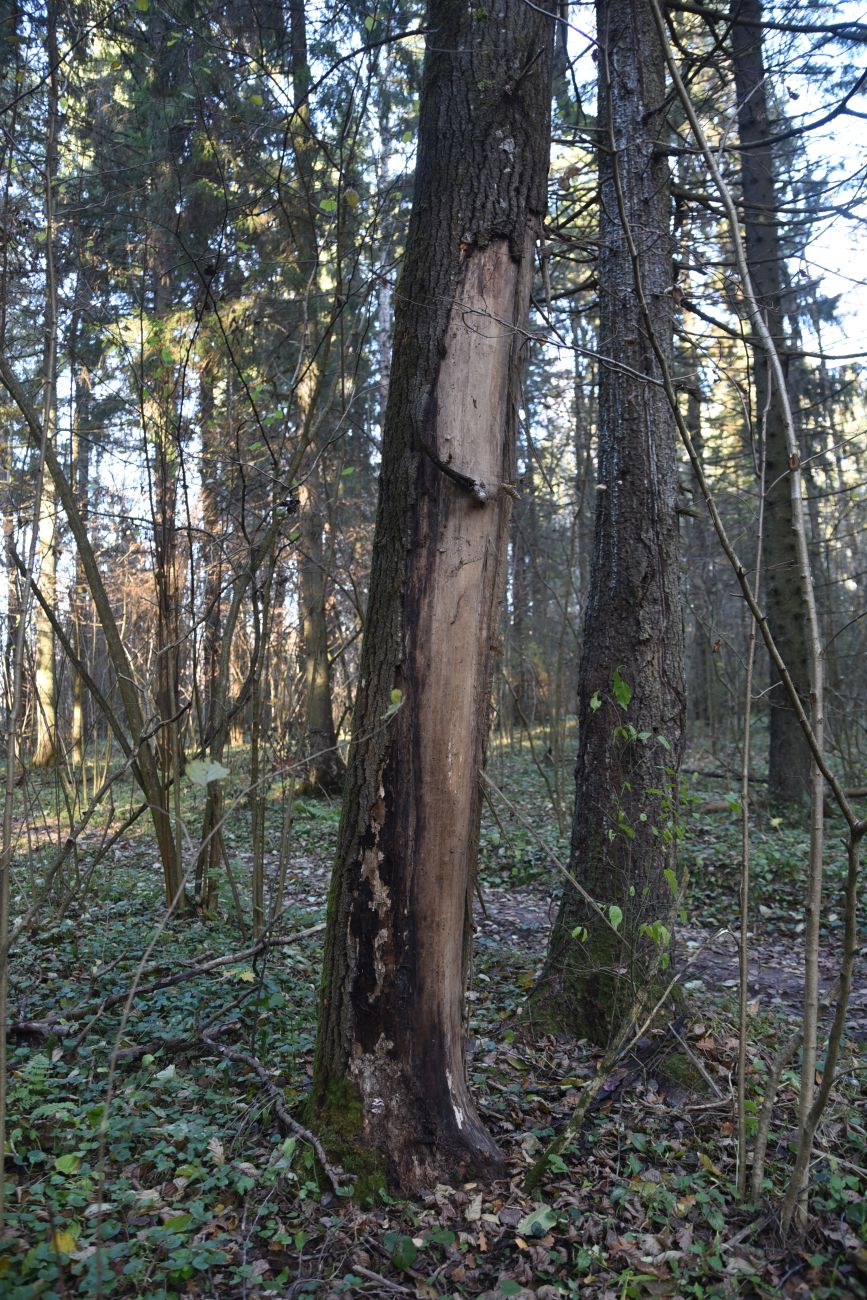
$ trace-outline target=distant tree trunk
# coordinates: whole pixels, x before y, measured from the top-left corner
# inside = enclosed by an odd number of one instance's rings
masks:
[[[674,892],[664,873],[676,868],[677,782],[685,707],[678,552],[676,445],[673,419],[659,382],[660,370],[640,307],[625,226],[631,233],[652,328],[662,352],[670,355],[672,335],[672,280],[668,167],[659,143],[664,133],[665,84],[663,54],[649,7],[640,0],[596,0],[599,47],[600,313],[599,351],[630,369],[602,363],[599,374],[597,505],[594,548],[579,681],[579,749],[576,772],[577,798],[571,842],[570,870],[603,911],[604,920],[570,884],[565,887],[541,980],[532,1000],[533,1011],[550,1023],[603,1042],[611,1038],[639,992],[651,984],[674,910]]]
[[[211,761],[221,763],[228,730],[225,720],[230,671],[229,656],[223,654],[224,635],[222,590],[225,576],[223,561],[224,530],[222,517],[229,494],[222,473],[225,451],[224,439],[225,431],[217,422],[213,375],[206,365],[199,376],[199,415],[202,447],[203,481],[202,499],[203,535],[202,543],[204,623],[202,642],[202,675],[204,688],[202,744],[208,746]],[[209,783],[195,872],[195,889],[200,905],[213,907],[216,892],[216,877],[222,854],[223,791],[221,781]]]
[[[43,421],[50,439],[55,439],[57,400],[56,366],[57,330],[57,289],[54,264],[54,201],[53,188],[58,159],[57,132],[58,89],[57,76],[58,55],[56,6],[49,5],[47,10],[46,53],[49,63],[48,102],[45,173],[46,267],[44,309],[44,337],[42,367],[43,389]],[[53,628],[41,605],[37,604],[35,612],[36,639],[34,661],[34,682],[36,726],[36,743],[32,760],[34,767],[49,767],[57,760],[56,689]],[[56,495],[49,481],[45,481],[40,501],[38,528],[39,585],[46,601],[53,610],[56,606],[56,518],[57,514]]]
[[[532,704],[531,675],[528,669],[527,647],[528,625],[530,620],[526,563],[526,548],[521,525],[522,501],[513,512],[513,524],[511,532],[511,556],[512,564],[511,587],[511,622],[508,666],[512,697],[509,701],[508,706],[515,722],[520,726],[522,717],[531,719],[533,711]]]
[[[78,329],[72,328],[73,348],[72,365],[77,371],[73,378],[75,389],[74,418],[72,437],[71,478],[83,523],[87,525],[90,467],[90,439],[92,432],[89,419],[90,397],[88,381],[82,376],[83,365],[76,351]],[[85,767],[85,697],[81,675],[73,669],[72,693],[71,763],[80,785],[83,801],[87,799],[87,777]],[[84,661],[86,657],[84,631],[88,605],[86,579],[80,555],[76,551],[74,586],[71,603],[73,647],[78,658]]]
[[[32,762],[35,767],[50,767],[57,760],[56,730],[56,680],[54,654],[54,632],[50,621],[41,606],[37,604],[35,614],[36,634],[34,662],[36,741]],[[39,587],[46,601],[53,610],[56,606],[56,501],[50,483],[46,482],[43,488],[38,529]]]
[[[537,723],[547,718],[549,701],[545,687],[542,648],[546,640],[541,622],[543,603],[538,568],[540,560],[535,475],[531,442],[528,434],[524,447],[519,446],[518,453],[524,464],[520,487],[520,498],[513,509],[511,534],[512,570],[512,602],[513,610],[511,648],[514,661],[511,667],[510,681],[515,724],[521,726]]]
[[[330,894],[313,1096],[317,1120],[341,1159],[358,1164],[367,1150],[396,1183],[409,1190],[498,1162],[500,1153],[477,1116],[466,1081],[462,1028],[478,835],[479,782],[487,728],[493,640],[498,633],[510,499],[500,486],[512,477],[520,375],[535,239],[545,204],[551,77],[552,22],[541,6],[510,0],[495,13],[472,9],[460,0],[430,0],[427,25],[432,31],[425,62],[415,197],[395,315],[395,336],[369,601],[338,852]]]
[[[572,319],[572,337],[574,350],[575,463],[576,467],[575,490],[578,519],[578,563],[577,590],[582,611],[589,591],[590,562],[593,546],[593,507],[595,500],[595,481],[592,438],[596,417],[595,385],[589,383],[586,364],[580,351],[584,342],[580,318],[573,312]],[[593,347],[598,343],[594,337]]]
[[[299,787],[302,792],[332,794],[341,791],[343,779],[343,764],[337,749],[337,739],[333,715],[331,665],[328,652],[328,633],[326,613],[326,580],[322,525],[323,511],[316,492],[322,488],[318,467],[313,469],[300,493],[300,529],[299,550],[303,669],[306,701],[305,778]]]
[[[177,275],[178,230],[177,187],[182,162],[188,162],[187,125],[176,108],[188,71],[162,11],[154,6],[149,12],[149,46],[153,57],[149,91],[157,127],[149,139],[155,153],[149,217],[147,278],[151,309],[144,367],[142,397],[150,481],[154,555],[156,679],[154,693],[156,713],[161,725],[154,738],[160,784],[159,809],[155,815],[168,899],[178,897],[178,910],[185,908],[179,808],[179,786],[182,764],[179,712],[179,671],[181,651],[181,576],[179,571],[177,525],[178,474],[181,451],[182,413],[171,318],[178,306]]]
[[[222,590],[225,577],[223,558],[225,538],[224,514],[229,493],[222,471],[225,448],[225,430],[218,425],[214,389],[214,376],[205,366],[199,376],[199,417],[202,452],[203,479],[202,496],[203,536],[201,546],[203,573],[202,584],[204,613],[201,658],[203,686],[203,740],[209,740],[214,734],[218,704],[220,655],[222,636]]]
[[[377,97],[377,121],[380,144],[376,159],[376,188],[379,217],[379,277],[377,285],[376,328],[376,363],[378,367],[378,415],[380,431],[384,425],[390,379],[392,332],[394,305],[391,277],[395,258],[395,220],[388,212],[390,183],[389,164],[394,153],[395,131],[392,115],[392,94],[389,82],[391,67],[389,46],[385,45],[374,91]]]
[[[18,604],[18,573],[14,557],[15,542],[14,453],[12,422],[4,420],[0,423],[0,474],[2,478],[2,500],[0,506],[2,514],[3,554],[5,573],[6,614],[2,648],[3,664],[3,688],[7,720],[11,714],[15,647],[19,617]],[[3,177],[3,194],[0,224],[4,230],[10,229],[10,218],[16,194],[13,184],[14,168],[8,164],[16,144],[19,112],[16,103],[11,109],[0,143],[0,173]],[[6,354],[7,346],[7,330],[10,301],[10,267],[12,240],[0,240],[0,353]],[[22,47],[17,38],[20,16],[17,4],[12,3],[1,22],[9,43],[11,61],[6,73],[11,76],[18,70]],[[7,727],[7,752],[15,748],[9,741]]]
[[[769,331],[784,362],[786,350],[781,307],[783,260],[776,199],[763,53],[760,0],[734,0],[731,11],[733,60],[738,108],[741,176],[746,254],[756,299],[764,309]],[[774,389],[765,350],[755,348],[755,384],[754,429],[764,426],[766,490],[763,569],[768,625],[806,709],[809,714],[809,666],[804,603],[793,522],[782,394]],[[776,668],[771,661],[769,760],[769,788],[771,800],[778,803],[804,803],[808,800],[811,764],[809,750]]]
[[[232,693],[236,698],[240,695],[245,679],[245,661],[248,657],[248,648],[246,630],[243,625],[239,625],[230,646],[230,686]],[[229,728],[229,746],[236,751],[244,747],[245,741],[245,720],[250,710],[245,707],[233,712]]]
[[[157,713],[163,724],[155,737],[161,781],[161,850],[163,861],[171,863],[174,893],[180,888],[182,878],[179,845],[170,812],[173,787],[180,777],[178,703],[180,641],[180,589],[177,546],[177,482],[179,439],[175,423],[179,416],[175,408],[173,363],[163,361],[160,354],[160,373],[154,377],[150,434],[154,442],[154,576],[156,592],[156,679],[155,700]],[[166,224],[155,228],[152,235],[154,264],[152,270],[153,312],[157,327],[164,324],[172,305],[169,236],[170,227]]]
[[[4,428],[0,435],[2,442],[3,504],[3,548],[6,576],[5,586],[6,603],[5,633],[3,646],[4,662],[4,689],[7,717],[11,708],[15,641],[20,614],[17,569],[15,562],[15,506],[13,497],[14,465],[14,451],[11,438],[11,429]]]
[[[299,788],[308,793],[336,794],[343,786],[343,764],[339,754],[333,718],[331,665],[328,655],[326,603],[326,574],[324,565],[321,454],[321,440],[312,432],[318,424],[316,408],[322,390],[323,362],[317,358],[315,322],[311,315],[311,324],[306,327],[300,364],[301,374],[296,394],[303,436],[311,441],[313,453],[300,496],[300,542],[299,581],[302,612],[302,662],[306,701],[305,776]],[[291,56],[294,105],[292,140],[301,193],[297,227],[300,264],[309,290],[318,280],[318,256],[314,200],[314,142],[309,121],[308,89],[310,79],[306,35],[304,0],[290,0]]]

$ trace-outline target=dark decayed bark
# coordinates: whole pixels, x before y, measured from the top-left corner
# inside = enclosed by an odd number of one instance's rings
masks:
[[[507,0],[485,10],[460,0],[430,0],[415,197],[395,315],[395,336],[369,601],[338,851],[330,896],[313,1101],[321,1129],[333,1142],[341,1132],[351,1148],[380,1152],[391,1180],[408,1189],[498,1162],[499,1152],[477,1115],[466,1082],[462,1030],[472,888],[478,838],[479,782],[487,724],[493,643],[497,636],[505,554],[516,424],[534,241],[545,204],[551,77],[552,23],[543,8]]]
[[[783,284],[783,258],[775,191],[762,44],[760,0],[736,0],[732,7],[732,41],[741,153],[741,182],[746,252],[754,293],[765,314],[768,328],[785,365],[786,344],[781,303]],[[769,627],[808,713],[809,709],[809,669],[804,602],[793,523],[784,412],[781,394],[774,388],[764,348],[755,348],[755,404],[753,410],[754,437],[764,427],[766,485],[763,568],[766,611]],[[805,803],[809,796],[810,752],[775,665],[770,663],[769,791],[776,803]]]
[[[675,901],[672,888],[677,828],[676,789],[684,716],[681,603],[676,508],[677,482],[674,421],[659,382],[660,370],[640,304],[625,226],[631,231],[653,333],[663,353],[670,357],[672,330],[672,281],[668,167],[663,153],[655,147],[663,135],[665,90],[663,54],[649,7],[640,0],[597,0],[599,50],[600,314],[600,368],[598,423],[598,483],[594,549],[579,680],[579,750],[576,772],[577,796],[570,857],[572,874],[614,923],[609,926],[570,884],[565,888],[533,1010],[555,1024],[604,1041],[616,1030],[637,994],[651,983],[656,960],[667,948],[664,931],[646,932],[657,922],[669,929]]]

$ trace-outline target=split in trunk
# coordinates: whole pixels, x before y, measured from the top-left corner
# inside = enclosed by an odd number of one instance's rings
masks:
[[[480,804],[478,772],[484,758],[492,661],[503,583],[515,436],[533,251],[545,200],[551,79],[552,22],[543,7],[509,3],[494,19],[453,0],[430,0],[427,26],[435,32],[425,59],[416,188],[402,279],[396,297],[395,336],[369,601],[339,843],[330,896],[312,1106],[338,1157],[408,1190],[497,1165],[501,1155],[476,1113],[465,1076],[463,1021]]]

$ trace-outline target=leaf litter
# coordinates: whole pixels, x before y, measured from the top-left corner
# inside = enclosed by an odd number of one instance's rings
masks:
[[[538,1297],[729,1296],[845,1297],[867,1295],[867,1133],[865,1129],[865,971],[859,966],[849,1057],[817,1147],[810,1233],[798,1242],[781,1245],[768,1209],[735,1202],[736,1148],[732,1119],[737,1037],[733,1012],[738,952],[731,940],[706,941],[727,918],[728,881],[701,882],[689,923],[679,928],[681,951],[694,954],[687,1011],[672,1027],[661,1021],[604,1083],[577,1139],[550,1162],[540,1187],[526,1193],[527,1173],[579,1104],[601,1056],[585,1043],[524,1033],[520,1008],[541,964],[558,884],[536,844],[502,841],[497,828],[485,825],[467,1066],[481,1114],[507,1157],[507,1175],[492,1183],[439,1184],[414,1202],[383,1192],[367,1205],[336,1194],[303,1137],[282,1131],[267,1091],[242,1060],[253,1053],[290,1107],[299,1107],[310,1083],[321,932],[137,1001],[117,1054],[116,1097],[106,1110],[106,1075],[120,1017],[116,1006],[84,1022],[64,1021],[78,1007],[126,988],[159,910],[146,843],[131,836],[116,867],[113,892],[31,944],[13,965],[13,1022],[57,1020],[48,1036],[12,1034],[9,1169],[12,1209],[0,1254],[0,1294],[9,1300],[58,1295],[235,1297],[296,1296]],[[797,921],[774,903],[752,943],[750,1095],[754,1111],[783,1020],[798,1015]],[[336,815],[300,813],[300,851],[289,865],[283,937],[321,925]],[[237,935],[223,924],[196,919],[168,931],[158,959],[174,969],[238,951]],[[788,1166],[797,1099],[795,1074],[785,1075],[769,1151],[769,1176],[780,1186]],[[705,820],[692,833],[693,854],[726,856],[728,829]],[[210,1049],[200,1036],[204,1022],[228,1027],[218,1040],[234,1058]]]

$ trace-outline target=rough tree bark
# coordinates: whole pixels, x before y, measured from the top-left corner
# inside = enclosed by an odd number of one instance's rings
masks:
[[[744,236],[749,270],[756,298],[764,311],[768,328],[785,366],[786,345],[781,299],[783,284],[783,255],[775,191],[773,157],[763,56],[760,0],[734,0],[731,11],[733,63],[737,98]],[[764,572],[766,612],[770,629],[805,707],[809,711],[809,662],[804,605],[789,481],[789,463],[782,396],[774,386],[764,349],[756,346],[754,423],[765,427],[766,473]],[[776,667],[770,662],[769,792],[776,803],[806,803],[809,793],[811,762],[808,747]]]
[[[412,1190],[471,1166],[481,1169],[497,1164],[500,1153],[478,1118],[466,1081],[462,1029],[479,816],[478,768],[483,763],[494,639],[498,634],[511,480],[534,240],[544,211],[550,110],[552,25],[544,6],[508,0],[488,12],[458,0],[430,0],[415,197],[395,315],[395,336],[368,610],[339,844],[330,895],[312,1107],[338,1157],[364,1168],[364,1153],[373,1154],[370,1175]]]
[[[579,679],[579,750],[576,771],[577,797],[570,858],[572,876],[601,907],[594,910],[574,885],[566,885],[551,938],[546,966],[530,1004],[535,1017],[605,1042],[619,1027],[639,991],[651,982],[674,908],[675,853],[677,784],[685,706],[678,551],[676,446],[674,422],[660,383],[660,372],[636,288],[639,274],[652,330],[664,355],[671,355],[672,281],[668,167],[659,143],[664,133],[665,82],[663,53],[649,8],[640,0],[596,0],[599,43],[600,323],[599,352],[613,361],[600,367],[598,408],[598,480],[595,537]]]

